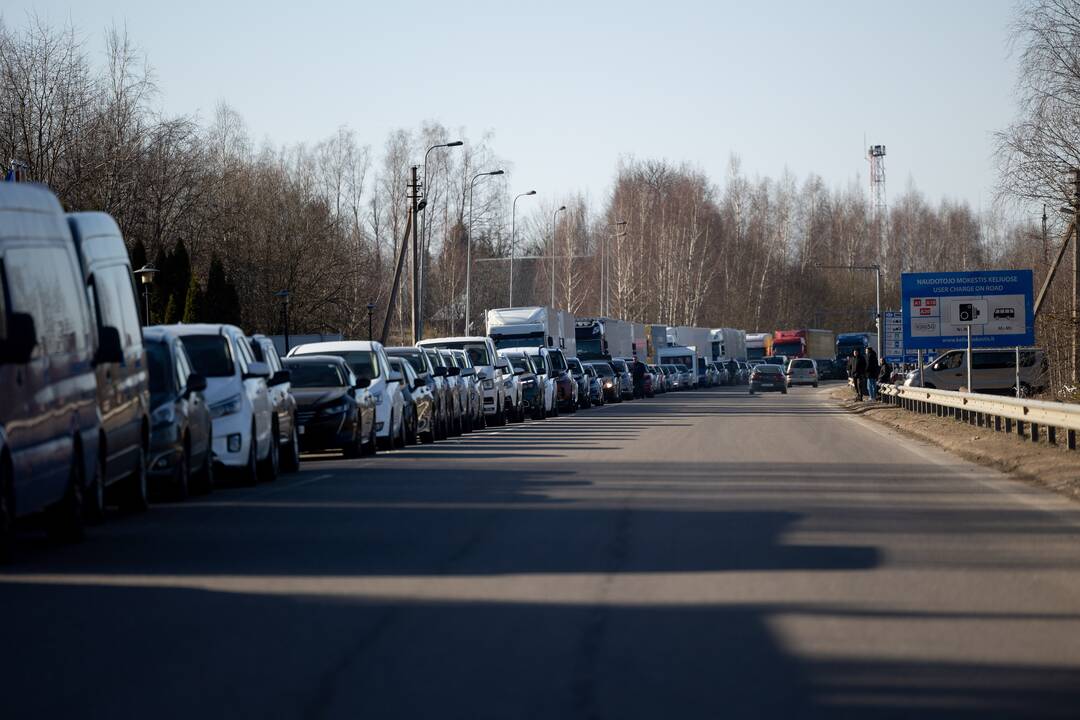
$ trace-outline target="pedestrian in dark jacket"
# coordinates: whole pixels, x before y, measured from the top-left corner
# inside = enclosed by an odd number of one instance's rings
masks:
[[[866,358],[866,380],[869,399],[874,402],[877,398],[877,381],[880,368],[876,351],[872,347],[867,349]]]
[[[631,365],[631,371],[633,382],[634,399],[640,399],[645,397],[645,375],[648,368],[635,357]]]
[[[891,365],[888,361],[882,361],[878,377],[879,386],[882,384],[887,384],[891,383],[893,369]]]
[[[848,361],[848,375],[851,379],[853,383],[857,402],[863,400],[863,385],[865,380],[866,370],[866,361],[858,349],[854,349]]]

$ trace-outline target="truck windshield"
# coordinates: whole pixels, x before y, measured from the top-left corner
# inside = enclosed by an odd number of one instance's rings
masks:
[[[748,347],[747,350],[747,356],[749,361],[759,361],[765,357],[765,351],[764,347],[756,347],[752,348]]]
[[[541,332],[532,332],[534,333],[512,334],[492,334],[491,337],[496,349],[502,349],[518,347],[540,347],[545,345],[545,335]]]
[[[791,341],[787,342],[779,343],[774,342],[773,347],[773,355],[779,355],[795,356],[801,354],[803,345],[801,341]]]
[[[590,359],[601,358],[603,355],[602,341],[598,338],[590,338],[584,340],[580,339],[577,340],[577,347],[578,357],[582,359]]]

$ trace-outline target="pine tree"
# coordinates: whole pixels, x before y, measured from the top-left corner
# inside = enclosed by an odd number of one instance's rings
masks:
[[[188,324],[201,322],[203,318],[203,294],[195,276],[191,274],[189,283],[185,299],[183,316],[181,322]]]
[[[170,296],[168,300],[164,314],[163,324],[173,324],[177,322],[178,308],[175,296]]]
[[[130,263],[133,270],[137,270],[145,266],[147,262],[147,253],[145,245],[140,238],[134,244],[129,254]]]
[[[238,294],[235,287],[228,279],[225,273],[224,268],[218,256],[214,254],[211,258],[210,267],[205,294],[205,321],[217,323],[241,324],[241,317]]]

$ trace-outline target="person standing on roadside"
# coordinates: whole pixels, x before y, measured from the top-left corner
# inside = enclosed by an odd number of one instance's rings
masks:
[[[882,384],[888,384],[892,382],[891,376],[892,376],[893,369],[891,365],[886,359],[881,362],[880,370],[878,376],[878,390]]]
[[[645,397],[645,376],[647,369],[645,365],[635,355],[631,367],[631,371],[633,382],[633,393],[635,399],[641,399]]]
[[[855,400],[861,402],[863,399],[863,384],[865,379],[866,369],[866,361],[858,349],[854,349],[851,356],[848,360],[848,376],[853,382],[855,393]]]
[[[876,401],[877,397],[877,384],[880,367],[877,354],[873,347],[867,348],[866,361],[866,379],[868,396],[871,401]]]

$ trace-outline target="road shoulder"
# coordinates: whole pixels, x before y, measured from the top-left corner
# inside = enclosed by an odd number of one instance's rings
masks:
[[[962,423],[952,419],[914,413],[898,407],[865,401],[856,403],[850,396],[850,390],[845,386],[835,386],[819,391],[835,403],[856,416],[884,426],[904,436],[931,444],[968,461],[998,470],[1015,478],[1050,490],[1080,503],[1080,453],[1042,442],[1037,444],[1020,437]]]

